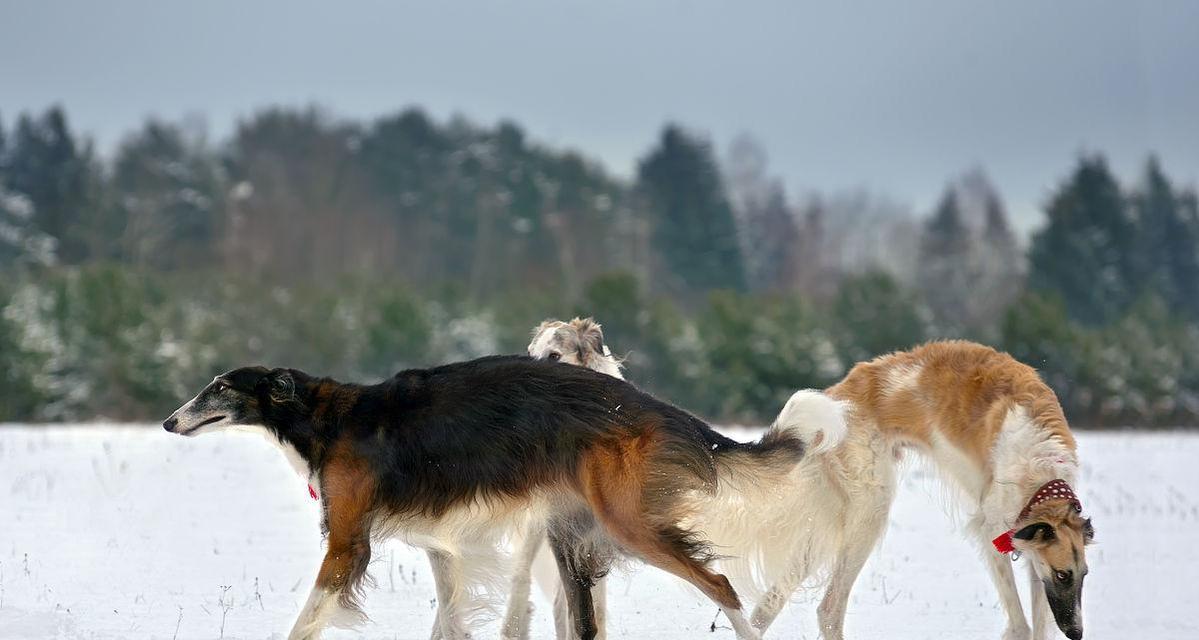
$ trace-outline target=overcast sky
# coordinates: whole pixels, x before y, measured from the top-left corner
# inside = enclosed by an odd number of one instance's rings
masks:
[[[617,174],[629,175],[665,120],[674,120],[710,135],[722,153],[735,134],[745,130],[760,138],[791,193],[865,186],[923,210],[931,207],[948,178],[978,164],[1000,187],[1022,229],[1039,222],[1039,206],[1082,151],[1103,151],[1123,178],[1134,178],[1148,153],[1156,152],[1175,180],[1194,185],[1199,175],[1199,2],[1070,0],[836,3],[639,1],[385,2],[43,0],[0,0],[0,115],[10,127],[16,113],[62,103],[75,124],[107,150],[149,114],[172,119],[203,113],[214,137],[226,136],[237,119],[264,105],[319,103],[339,115],[369,118],[417,103],[441,119],[457,112],[487,124],[504,117],[519,121],[536,140],[597,156]]]

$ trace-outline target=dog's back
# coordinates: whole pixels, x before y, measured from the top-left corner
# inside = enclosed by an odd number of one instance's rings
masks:
[[[498,356],[426,369],[405,371],[376,386],[364,388],[353,405],[341,408],[346,437],[357,455],[376,473],[379,504],[395,515],[410,513],[437,517],[455,504],[526,495],[539,488],[578,486],[581,460],[617,450],[626,451],[633,444],[646,463],[647,491],[654,492],[657,483],[670,483],[670,493],[716,487],[719,459],[732,455],[783,458],[795,462],[802,454],[802,444],[784,439],[765,448],[736,442],[714,431],[703,421],[620,380],[584,368],[517,356]]]
[[[1009,355],[979,344],[965,341],[945,341],[926,344],[909,351],[893,353],[856,366],[841,383],[829,389],[828,394],[853,404],[856,422],[870,424],[892,439],[933,451],[946,444],[963,453],[973,465],[984,469],[989,466],[988,457],[1010,411],[1018,408],[1041,428],[1051,433],[1073,450],[1074,441],[1055,395],[1032,368],[1017,361]]]

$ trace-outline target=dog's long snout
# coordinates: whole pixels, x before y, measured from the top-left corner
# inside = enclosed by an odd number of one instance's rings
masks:
[[[173,416],[166,419],[163,423],[163,428],[168,432],[174,433],[176,427],[178,423],[178,419]]]

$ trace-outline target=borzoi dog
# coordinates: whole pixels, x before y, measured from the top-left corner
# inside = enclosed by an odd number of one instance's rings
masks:
[[[1020,603],[1008,551],[1018,551],[1029,559],[1029,578],[1032,589],[1032,637],[1047,638],[1049,614],[1068,639],[1083,638],[1081,595],[1087,568],[1084,548],[1093,538],[1093,530],[1070,486],[1077,478],[1079,464],[1074,440],[1054,393],[1031,368],[994,349],[965,341],[930,343],[908,352],[895,353],[855,366],[843,380],[825,393],[847,404],[849,428],[844,442],[827,456],[808,456],[797,468],[811,470],[813,481],[793,496],[795,512],[790,518],[795,536],[770,550],[776,556],[790,544],[791,561],[770,565],[787,567],[783,575],[772,575],[774,585],[750,617],[754,627],[765,632],[799,583],[816,571],[829,571],[827,590],[817,610],[823,637],[841,639],[850,588],[883,532],[895,491],[895,460],[904,447],[926,454],[974,512],[969,528],[980,544],[1007,618],[1004,640],[1029,639],[1030,629]],[[780,416],[782,424],[789,420],[790,403]],[[704,531],[714,543],[720,537]]]
[[[691,583],[725,612],[740,639],[761,637],[742,615],[740,599],[727,578],[707,568],[713,550],[701,532],[681,525],[728,483],[751,477],[773,486],[802,458],[803,441],[783,430],[751,444],[740,443],[718,434],[702,421],[615,378],[585,368],[519,356],[499,356],[427,369],[408,370],[376,385],[344,384],[291,369],[241,368],[219,376],[163,423],[167,431],[189,436],[230,428],[261,429],[274,439],[320,491],[327,550],[312,591],[291,632],[291,640],[318,638],[329,622],[357,613],[373,539],[394,536],[437,553],[444,565],[436,576],[460,576],[458,549],[500,537],[529,518],[547,522],[550,545],[564,582],[575,633],[585,640],[596,637],[590,587],[607,569],[604,557],[587,553],[589,541],[599,535],[626,552]],[[440,633],[447,640],[466,638],[466,630],[452,626],[456,616],[443,616]],[[436,581],[438,600],[452,601],[463,585]]]
[[[804,440],[808,455],[777,483],[764,483],[752,475],[730,476],[718,490],[715,498],[704,498],[685,525],[707,536],[719,557],[717,565],[728,569],[744,580],[743,586],[754,586],[753,576],[765,574],[763,563],[788,560],[793,546],[787,542],[792,532],[805,526],[795,517],[806,513],[804,501],[810,499],[820,505],[818,478],[813,478],[813,469],[820,469],[813,460],[843,439],[846,426],[840,404],[817,392],[801,391],[793,396],[783,414],[771,429],[771,438],[789,434]],[[612,355],[605,342],[600,325],[593,320],[576,318],[569,322],[547,320],[535,329],[528,349],[531,356],[584,366],[617,377],[622,377],[620,362]],[[526,638],[530,566],[538,548],[538,540],[532,539],[521,547],[510,603],[505,638]],[[570,638],[564,593],[560,589],[555,601],[554,616],[559,640]],[[597,620],[602,619],[605,599],[604,582],[599,580],[593,588]],[[830,531],[829,536],[835,538],[836,531]]]

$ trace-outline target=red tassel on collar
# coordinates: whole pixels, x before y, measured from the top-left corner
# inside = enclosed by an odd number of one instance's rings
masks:
[[[1016,522],[1024,520],[1030,512],[1034,506],[1050,500],[1068,500],[1077,513],[1081,513],[1082,509],[1081,502],[1067,482],[1061,479],[1055,479],[1042,486],[1032,497],[1021,511]],[[992,544],[999,553],[1006,554],[1015,550],[1011,539],[1016,530],[1012,529],[1001,534],[992,540]]]
[[[1006,554],[1015,550],[1012,539],[1015,530],[1009,530],[1001,534],[992,540],[992,544],[999,553]]]
[[[314,500],[319,500],[319,496],[311,483],[308,484],[308,489],[310,497]]]

